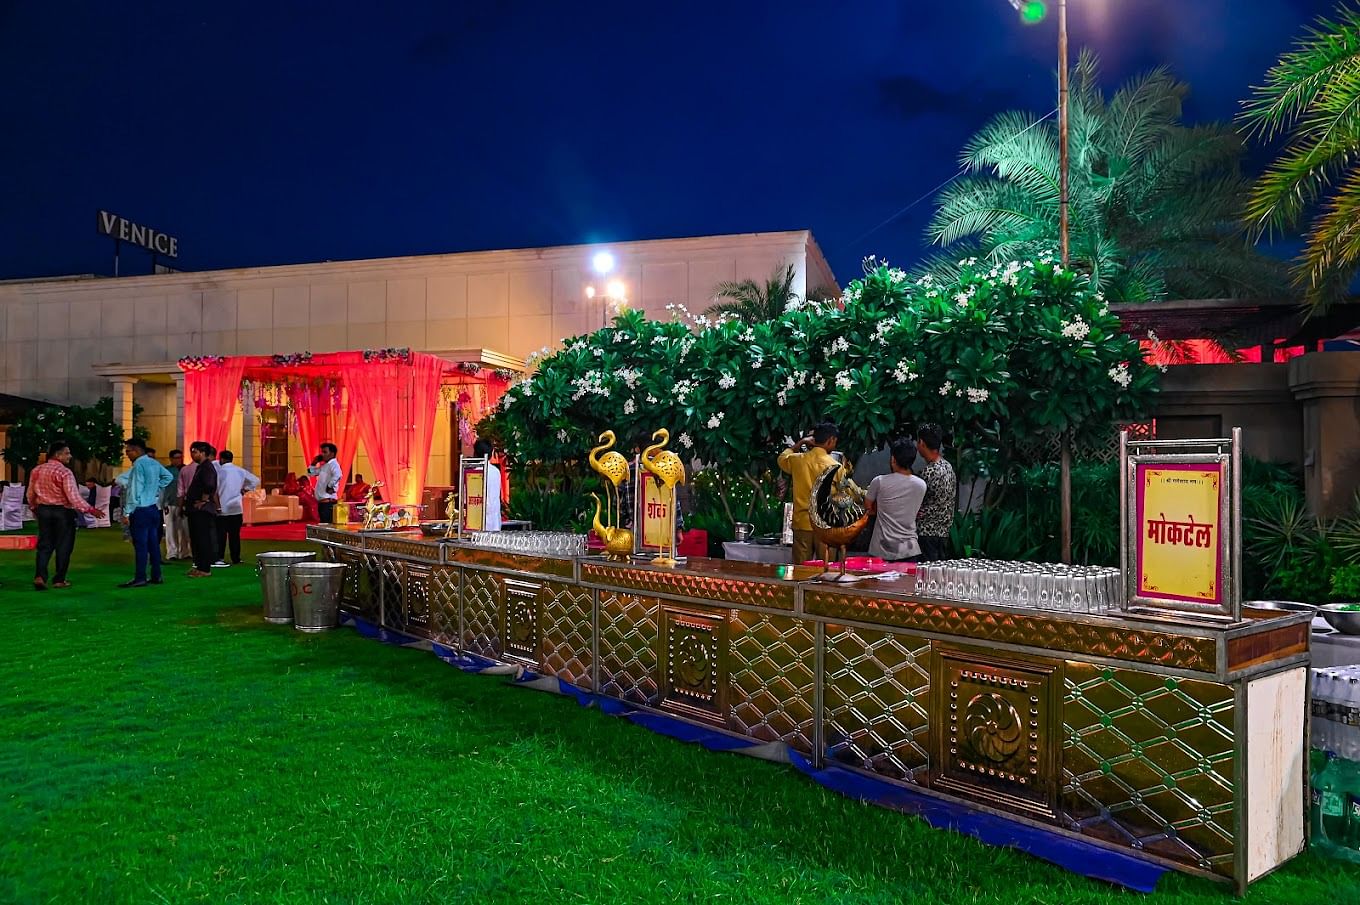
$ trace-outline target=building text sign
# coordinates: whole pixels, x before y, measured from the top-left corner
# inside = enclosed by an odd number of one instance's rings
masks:
[[[1143,461],[1135,466],[1136,536],[1136,595],[1147,601],[1172,601],[1218,607],[1227,601],[1223,578],[1222,514],[1225,510],[1223,495],[1227,490],[1224,463],[1157,463]]]
[[[113,213],[101,210],[98,213],[98,230],[100,234],[144,248],[156,255],[177,259],[178,249],[178,239],[158,230],[137,224]]]

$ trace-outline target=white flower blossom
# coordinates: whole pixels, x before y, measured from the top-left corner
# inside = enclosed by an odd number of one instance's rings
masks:
[[[681,433],[678,438],[678,442],[686,448],[692,448],[693,443],[692,439],[688,433]]]
[[[658,399],[652,394],[648,394],[646,397],[646,403],[654,405],[658,403]]]
[[[948,396],[953,389],[953,385],[951,381],[947,381],[939,388],[939,395],[944,396]]]
[[[1063,321],[1061,332],[1064,337],[1081,341],[1085,339],[1090,333],[1090,327],[1078,314],[1073,321]]]
[[[562,429],[557,432],[557,439],[561,442],[567,442],[568,436],[566,430]]]
[[[906,383],[916,380],[919,376],[911,367],[908,363],[900,361],[893,372],[893,376],[896,381],[900,383]]]
[[[631,398],[626,400],[623,409],[624,414],[630,415],[635,413],[636,409],[636,405],[634,400]]]
[[[848,351],[850,347],[847,339],[843,336],[838,336],[830,345],[828,354],[834,354],[838,352],[844,352]]]
[[[899,283],[903,282],[907,279],[907,275],[905,271],[899,268],[890,268],[888,272],[889,279],[894,283]]]
[[[854,386],[855,382],[849,370],[841,370],[835,377],[835,382],[838,388],[848,390]]]
[[[727,373],[723,373],[719,379],[718,382],[719,387],[723,389],[730,389],[736,385],[736,379]]]
[[[592,355],[598,358],[603,356],[603,350],[599,348],[593,348],[592,351]]]
[[[986,389],[968,388],[966,391],[969,401],[975,404],[986,402],[990,396],[990,391]]]
[[[718,412],[711,416],[707,423],[707,427],[711,429],[715,429],[719,428],[725,416],[724,412]]]
[[[1114,367],[1110,368],[1107,372],[1111,380],[1122,388],[1128,388],[1132,380],[1132,376],[1126,363],[1122,363]]]
[[[826,390],[827,384],[826,380],[824,376],[819,375],[814,384],[815,389],[820,392],[824,392]]]
[[[1149,329],[1147,332],[1147,337],[1151,342],[1156,343],[1160,341],[1157,335],[1153,329]]]

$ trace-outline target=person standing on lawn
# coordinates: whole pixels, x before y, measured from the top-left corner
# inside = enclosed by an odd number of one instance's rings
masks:
[[[183,452],[179,449],[171,449],[168,455],[169,463],[167,469],[175,480],[163,491],[161,504],[164,514],[165,558],[168,562],[188,558],[189,546],[187,522],[180,504],[182,493],[178,484],[180,474],[184,467]]]
[[[33,468],[27,492],[27,501],[37,520],[38,536],[34,590],[45,591],[48,587],[48,563],[55,553],[55,570],[51,587],[61,589],[70,587],[67,574],[75,542],[77,513],[86,513],[102,518],[103,512],[88,504],[70,468],[71,451],[65,442],[55,442],[49,446],[46,462]]]
[[[125,442],[125,454],[132,462],[132,468],[116,479],[123,492],[124,521],[128,528],[134,548],[135,573],[133,579],[120,585],[121,588],[138,588],[163,583],[160,550],[160,533],[162,526],[160,502],[163,491],[174,481],[173,476],[148,453],[145,442],[134,437]]]
[[[217,549],[216,524],[217,513],[218,471],[212,461],[215,454],[213,447],[204,441],[197,441],[190,446],[191,458],[195,466],[182,503],[188,520],[194,566],[187,574],[192,578],[209,577]]]
[[[241,565],[241,530],[243,518],[242,495],[260,486],[260,480],[257,476],[235,464],[233,451],[223,449],[218,457],[218,503],[216,560],[213,567],[227,567],[227,548],[230,541],[231,564]]]
[[[318,510],[318,521],[323,524],[333,523],[335,506],[343,484],[344,476],[337,458],[338,449],[335,444],[327,442],[320,445],[322,463],[317,473],[314,491]]]
[[[778,467],[791,476],[793,488],[793,563],[797,565],[815,558],[826,559],[826,548],[815,541],[810,515],[811,497],[815,482],[827,469],[840,463],[831,454],[838,444],[838,426],[832,422],[826,421],[815,425],[813,432],[781,453],[778,460]]]
[[[924,424],[918,432],[917,450],[926,463],[919,476],[926,482],[926,492],[917,517],[917,528],[923,561],[937,561],[947,559],[950,554],[950,533],[957,508],[957,479],[951,464],[941,455],[942,435],[938,426]]]

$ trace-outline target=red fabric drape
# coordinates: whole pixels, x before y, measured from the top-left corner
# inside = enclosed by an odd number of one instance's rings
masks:
[[[342,378],[349,393],[350,411],[374,471],[372,479],[383,481],[382,498],[395,504],[419,505],[425,482],[436,414],[440,401],[440,383],[445,363],[435,356],[417,353],[409,361],[345,363],[341,368]]]
[[[338,451],[337,458],[343,471],[345,483],[351,479],[358,441],[355,419],[351,415],[348,391],[342,388],[337,394],[327,390],[316,391],[308,387],[295,387],[289,394],[295,417],[298,437],[305,461],[310,462],[318,453],[320,443],[329,442],[336,444]]]
[[[204,440],[220,450],[227,442],[246,364],[245,358],[226,358],[220,365],[211,368],[186,370],[184,383],[185,445]]]

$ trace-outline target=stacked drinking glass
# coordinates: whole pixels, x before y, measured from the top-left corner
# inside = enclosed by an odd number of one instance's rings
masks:
[[[586,536],[567,532],[533,531],[509,531],[505,532],[472,532],[464,535],[464,541],[480,548],[532,555],[560,557],[571,557],[584,556],[586,552]]]
[[[926,596],[977,603],[1082,613],[1106,613],[1120,608],[1124,591],[1120,569],[1107,567],[1001,561],[982,559],[960,559],[922,563],[917,569],[917,589]]]

